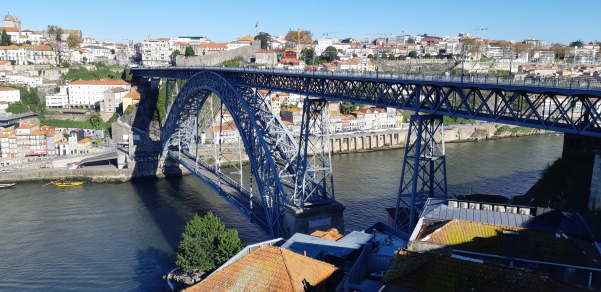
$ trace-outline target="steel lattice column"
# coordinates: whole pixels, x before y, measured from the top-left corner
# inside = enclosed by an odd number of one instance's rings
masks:
[[[323,99],[310,99],[308,98],[304,100],[302,121],[300,135],[298,161],[299,159],[296,181],[295,194],[291,202],[295,206],[303,208],[307,205],[316,205],[330,203],[334,202],[334,190],[330,148],[329,129],[327,105],[327,100]]]
[[[397,200],[394,222],[395,227],[410,235],[419,215],[423,209],[424,205],[429,198],[447,199],[447,188],[446,165],[442,116],[436,115],[412,115],[407,140],[402,168],[401,179]]]

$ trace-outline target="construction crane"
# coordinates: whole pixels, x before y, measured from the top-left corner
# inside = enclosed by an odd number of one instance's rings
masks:
[[[489,29],[487,28],[479,28],[475,29],[472,30],[480,30],[481,32],[481,37],[479,37],[483,40],[484,31]]]
[[[301,30],[306,31],[314,29],[324,29],[320,27],[314,28],[302,28],[298,27],[297,30],[297,50],[301,51],[300,50],[300,36]],[[291,28],[290,30],[292,30]]]
[[[322,34],[326,36],[326,39],[330,34],[334,34],[339,33],[341,32],[327,32],[329,33],[324,33]]]

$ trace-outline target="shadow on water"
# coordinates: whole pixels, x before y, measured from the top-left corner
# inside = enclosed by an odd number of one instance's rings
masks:
[[[215,212],[219,208],[224,209],[220,204],[222,199],[209,188],[203,188],[204,183],[200,179],[190,180],[182,177],[178,167],[169,168],[167,172],[173,175],[163,178],[157,178],[157,173],[164,171],[159,168],[157,156],[161,149],[161,144],[156,137],[151,138],[154,125],[151,123],[153,116],[158,114],[157,103],[159,91],[154,83],[152,88],[148,87],[144,88],[144,98],[139,105],[133,124],[134,130],[134,135],[139,135],[140,139],[135,142],[135,153],[136,163],[133,172],[134,177],[139,177],[131,182],[135,190],[145,207],[151,215],[154,225],[158,227],[163,238],[168,244],[172,252],[168,252],[152,247],[138,251],[135,281],[139,282],[139,291],[157,290],[162,287],[163,281],[161,277],[165,275],[175,267],[175,253],[186,224],[195,213],[201,216],[211,211]],[[232,218],[243,217],[238,214],[232,214]]]
[[[144,250],[139,250],[136,254],[137,264],[135,267],[135,273],[134,280],[139,283],[138,290],[141,291],[159,291],[158,285],[159,281],[148,281],[148,275],[163,275],[167,273],[164,269],[165,268],[164,263],[171,260],[174,256],[156,248],[150,247]],[[158,280],[162,283],[162,279]]]
[[[157,152],[162,144],[156,138],[151,140],[151,123],[153,116],[158,115],[157,103],[159,95],[159,85],[157,81],[138,84],[144,92],[144,96],[139,105],[132,125],[134,135],[139,135],[139,140],[134,141],[135,146],[134,157],[136,161],[132,175],[138,179],[132,180],[132,185],[154,221],[154,225],[158,227],[163,237],[168,243],[173,253],[167,253],[152,247],[137,252],[137,261],[135,281],[139,282],[139,291],[146,291],[157,290],[162,286],[157,286],[158,282],[163,283],[161,277],[169,272],[175,266],[166,266],[166,263],[175,263],[174,253],[178,244],[178,237],[174,234],[181,234],[183,226],[171,226],[162,222],[166,218],[171,222],[181,223],[187,221],[180,212],[176,212],[179,207],[175,206],[159,211],[155,210],[161,205],[160,200],[166,200],[178,193],[177,189],[165,188],[167,185],[158,180],[156,174],[159,169],[158,165]],[[159,279],[149,279],[149,275],[155,276]]]

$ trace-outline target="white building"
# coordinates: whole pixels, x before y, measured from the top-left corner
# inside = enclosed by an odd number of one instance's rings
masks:
[[[320,38],[317,43],[317,45],[315,48],[315,52],[317,56],[321,55],[326,49],[326,48],[330,46],[334,46],[335,43],[339,43],[340,42],[338,38]]]
[[[80,80],[72,82],[68,85],[69,105],[77,107],[93,107],[95,103],[104,100],[104,91],[114,88],[121,87],[129,91],[131,87],[130,84],[122,80],[100,80],[88,81]]]
[[[155,40],[151,39],[144,41],[140,44],[140,48],[141,60],[143,66],[168,66],[171,62],[171,56],[173,49],[173,44],[176,43],[168,38],[160,38]]]
[[[67,106],[69,101],[67,90],[67,86],[60,86],[59,88],[59,92],[51,95],[47,95],[45,98],[47,108],[63,108]]]
[[[20,100],[20,90],[15,88],[5,87],[0,87],[0,101],[4,101],[8,103],[12,103],[21,101]]]
[[[92,55],[88,55],[87,60],[89,62],[105,61],[111,58],[111,52],[109,48],[102,46],[97,46],[89,45],[91,46],[86,46],[81,48],[89,52]]]

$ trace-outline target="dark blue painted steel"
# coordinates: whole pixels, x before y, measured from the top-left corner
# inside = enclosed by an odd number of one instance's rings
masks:
[[[446,159],[444,151],[444,141],[440,141],[442,136],[442,117],[435,115],[412,115],[409,128],[402,167],[401,179],[397,199],[394,221],[394,226],[407,234],[411,233],[427,200],[431,198],[446,199],[448,194],[447,190]]]
[[[428,113],[516,125],[596,137],[601,137],[601,84],[571,79],[562,80],[554,79],[536,81],[527,79],[519,83],[498,77],[480,76],[462,79],[458,76],[447,77],[441,74],[404,74],[396,73],[386,74],[332,73],[306,72],[287,70],[257,70],[245,68],[199,67],[169,67],[165,68],[137,68],[132,70],[136,76],[142,76],[168,78],[189,78],[193,72],[204,71],[218,72],[236,86],[294,93],[327,99],[389,107]]]

